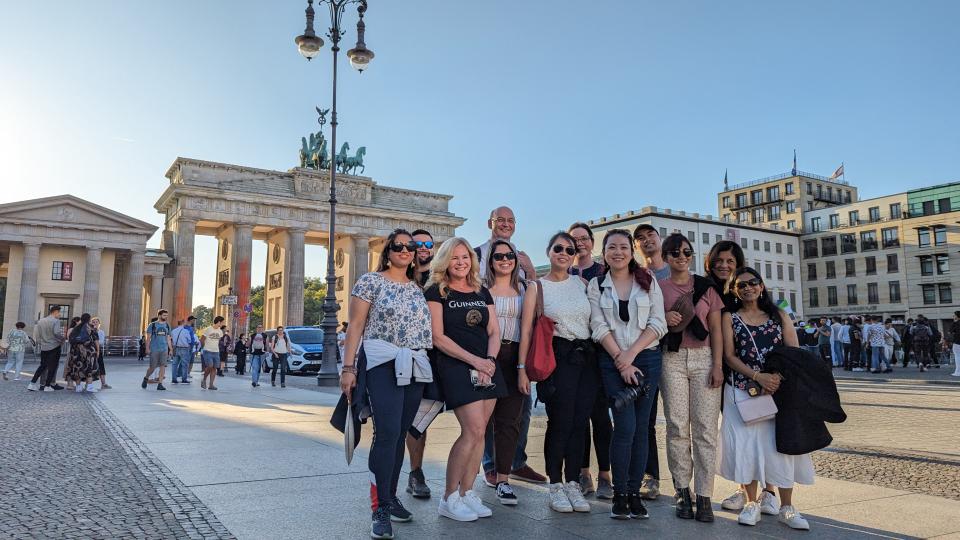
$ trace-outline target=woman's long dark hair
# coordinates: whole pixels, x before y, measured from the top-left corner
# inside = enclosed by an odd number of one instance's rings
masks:
[[[650,272],[646,269],[640,266],[634,255],[634,245],[632,233],[624,229],[611,229],[605,234],[602,245],[602,253],[605,253],[606,246],[610,237],[616,235],[624,236],[628,241],[631,255],[628,267],[636,282],[644,291],[649,292],[653,278]],[[607,264],[604,255],[603,260],[604,274],[610,271],[609,265]]]
[[[737,269],[745,267],[745,256],[742,247],[735,242],[727,240],[723,240],[714,244],[711,248],[708,254],[704,259],[704,266],[705,274],[716,286],[721,291],[721,295],[729,292],[729,288],[736,275]],[[728,251],[732,253],[736,261],[736,268],[731,275],[731,279],[727,282],[721,282],[715,275],[712,270],[713,260],[721,254]]]
[[[769,292],[766,288],[762,277],[759,272],[750,267],[744,267],[735,271],[732,282],[736,282],[741,275],[749,274],[756,278],[764,285],[764,289],[757,299],[757,304],[759,309],[764,312],[772,319],[779,324],[782,322],[782,312],[773,301]],[[739,288],[736,292],[739,300]],[[742,308],[742,299],[740,302]]]
[[[399,228],[392,231],[386,240],[380,253],[380,258],[376,272],[384,272],[389,266],[389,259],[390,247],[394,242],[397,236],[406,235],[412,239],[412,235],[404,229]],[[408,279],[413,280],[416,272],[416,253],[414,252],[411,263],[406,270],[406,275]]]

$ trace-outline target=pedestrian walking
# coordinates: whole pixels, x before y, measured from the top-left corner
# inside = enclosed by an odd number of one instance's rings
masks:
[[[15,325],[15,329],[8,334],[6,340],[8,358],[2,376],[4,381],[9,380],[8,373],[13,373],[13,381],[20,381],[26,346],[30,339],[24,330],[26,324],[19,320]]]
[[[229,355],[233,347],[233,340],[226,325],[221,325],[220,329],[223,334],[218,344],[219,360],[220,360],[217,372],[217,376],[223,376],[225,372],[228,361]]]
[[[955,311],[950,329],[950,340],[952,344],[953,361],[954,365],[954,371],[950,376],[960,377],[960,311]]]
[[[193,326],[196,317],[190,316],[185,324],[180,324],[172,331],[171,336],[174,347],[174,359],[172,369],[171,384],[189,384],[188,375],[195,348],[198,341]]]
[[[251,374],[251,385],[255,388],[259,386],[259,380],[262,367],[264,364],[264,355],[266,351],[267,338],[263,331],[263,325],[259,323],[256,327],[255,332],[250,335],[248,342],[248,349],[250,353],[251,360],[250,364]]]
[[[33,391],[39,390],[44,391],[63,390],[62,386],[55,384],[56,373],[59,367],[59,362],[64,336],[60,321],[60,306],[51,304],[47,316],[39,320],[35,325],[33,331],[33,340],[40,351],[41,363],[39,367],[35,372],[27,389]],[[45,375],[44,382],[38,387],[37,382]]]
[[[533,335],[533,326],[540,298],[542,298],[542,315],[554,321],[554,332],[552,342],[556,367],[548,379],[537,383],[537,398],[545,404],[547,416],[547,427],[544,439],[544,454],[549,482],[549,508],[557,512],[590,512],[590,506],[583,496],[579,482],[587,426],[595,401],[598,388],[595,345],[591,339],[590,321],[591,305],[586,293],[586,284],[582,278],[569,274],[576,252],[576,241],[567,232],[558,232],[551,237],[546,250],[550,263],[550,270],[543,278],[531,283],[525,295],[522,322],[520,358],[526,359]],[[530,392],[529,379],[525,368],[517,373],[525,394]],[[613,467],[614,485],[616,490],[616,466]]]
[[[827,318],[820,318],[816,330],[818,350],[820,358],[827,364],[831,364],[832,360],[831,355],[832,347],[831,345],[832,329]]]
[[[62,376],[64,380],[67,390],[74,390],[76,386],[72,373],[73,364],[70,360],[71,347],[69,341],[69,337],[75,328],[80,322],[80,316],[74,316],[71,320],[67,330],[67,359],[64,363],[64,367]]]
[[[930,344],[932,333],[924,317],[920,314],[912,330],[912,342],[914,355],[919,366],[921,372],[927,371],[930,360]]]
[[[392,521],[409,522],[413,517],[396,496],[404,454],[404,438],[412,424],[423,394],[424,384],[433,381],[433,374],[426,352],[433,344],[430,312],[420,287],[414,279],[414,246],[410,234],[403,230],[394,230],[383,245],[377,270],[360,276],[350,294],[350,324],[348,328],[340,383],[342,391],[355,410],[369,408],[373,416],[374,434],[367,465],[375,482],[371,493],[374,497],[371,530],[371,538],[393,538]],[[483,430],[478,429],[477,448]],[[346,420],[350,422],[354,413],[350,411]]]
[[[290,342],[288,337],[285,333],[283,326],[278,326],[275,333],[270,342],[270,349],[272,357],[273,368],[271,372],[271,385],[276,387],[276,376],[279,370],[280,376],[281,388],[285,388],[285,379],[288,369],[287,360],[290,349]]]
[[[847,352],[847,363],[851,366],[851,370],[855,372],[863,372],[865,369],[862,359],[862,343],[863,335],[859,318],[851,318],[849,325],[849,348]]]
[[[591,313],[589,320],[592,340],[599,344],[597,356],[605,395],[613,406],[613,430],[610,451],[614,497],[610,517],[617,519],[647,519],[648,513],[639,494],[649,456],[649,417],[660,382],[662,363],[659,342],[667,332],[662,291],[651,270],[639,266],[634,256],[634,242],[630,231],[615,229],[607,232],[603,240],[602,251],[606,272],[590,281],[586,290]],[[577,402],[581,390],[574,394],[562,394],[561,399]],[[558,354],[557,371],[561,371],[561,361]],[[580,389],[590,389],[582,381]]]
[[[91,320],[91,324],[93,329],[96,333],[99,347],[97,359],[100,384],[100,390],[104,390],[113,388],[106,382],[105,356],[106,346],[106,332],[101,328],[102,323],[99,317],[94,316]]]
[[[843,346],[840,337],[842,326],[840,317],[836,316],[832,318],[831,326],[831,333],[830,337],[831,343],[831,353],[832,365],[834,368],[839,367],[843,367],[844,362],[843,359]]]
[[[233,352],[235,356],[235,374],[240,375],[245,375],[246,365],[247,347],[245,339],[246,335],[242,333],[238,335],[234,347]]]
[[[881,322],[881,317],[872,317],[872,321],[867,338],[871,348],[871,373],[877,374],[887,372],[892,359],[885,354],[885,348],[887,336],[886,329]]]
[[[88,313],[83,313],[78,322],[70,332],[69,337],[70,347],[68,357],[70,378],[77,393],[84,392],[98,392],[92,381],[99,378],[98,367],[99,345],[98,335],[90,323],[92,316]]]
[[[676,516],[708,523],[714,521],[711,501],[716,464],[718,425],[721,403],[721,387],[723,383],[721,314],[723,301],[712,287],[709,279],[694,275],[689,270],[694,251],[686,236],[675,232],[663,242],[663,258],[671,266],[671,277],[658,282],[662,293],[668,332],[660,342],[663,352],[661,384],[666,420],[667,458],[676,493]],[[696,469],[694,489],[696,512],[689,487]]]
[[[447,240],[441,245],[431,266],[430,282],[424,292],[431,318],[433,344],[437,351],[438,378],[443,392],[446,409],[454,412],[460,425],[460,434],[451,448],[448,459],[444,495],[439,504],[438,513],[442,516],[459,521],[472,521],[492,515],[492,510],[486,506],[472,488],[483,452],[485,432],[497,400],[508,395],[502,366],[496,363],[502,340],[493,298],[481,280],[478,256],[464,238],[455,237]]]
[[[884,373],[892,372],[897,360],[895,354],[898,348],[901,344],[901,339],[899,334],[892,324],[892,319],[888,318],[884,321],[884,353],[888,362],[888,366]]]
[[[201,352],[202,379],[201,384],[201,389],[218,390],[214,384],[220,363],[220,348],[219,344],[224,334],[222,328],[222,323],[224,319],[222,316],[216,316],[212,325],[206,328],[200,336]]]
[[[809,454],[795,456],[777,452],[774,417],[746,423],[737,404],[745,400],[759,399],[758,392],[751,394],[750,390],[771,394],[777,391],[781,382],[780,374],[763,372],[765,358],[776,346],[800,347],[790,318],[774,304],[759,272],[747,267],[737,271],[734,284],[742,305],[736,312],[723,314],[724,358],[733,371],[732,376],[726,380],[718,462],[720,476],[745,486],[742,509],[738,518],[740,524],[752,526],[759,522],[762,514],[778,515],[778,520],[791,528],[809,530],[809,524],[791,503],[794,484],[812,484],[814,480],[813,464]],[[780,502],[772,491],[764,490],[758,494],[759,482],[779,487]]]
[[[157,379],[157,390],[162,391],[166,390],[163,384],[167,362],[173,354],[173,343],[171,337],[171,329],[167,320],[168,310],[162,309],[157,312],[157,320],[149,324],[144,333],[146,337],[145,347],[149,350],[149,365],[146,374],[141,383],[141,388],[146,389],[150,381],[150,376],[155,369],[159,368]]]

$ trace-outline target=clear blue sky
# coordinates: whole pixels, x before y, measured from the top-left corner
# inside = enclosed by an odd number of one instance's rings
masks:
[[[800,169],[827,175],[842,162],[864,198],[958,179],[960,52],[960,3],[952,1],[669,2],[540,0],[530,1],[370,0],[366,43],[377,55],[368,72],[343,71],[340,97],[341,140],[367,147],[367,173],[382,184],[451,193],[453,212],[470,219],[460,232],[473,241],[486,237],[484,219],[492,206],[513,205],[519,219],[517,241],[540,262],[548,234],[578,219],[588,219],[649,205],[716,214],[715,194],[728,167],[732,183],[787,171],[796,147]],[[309,65],[296,51],[292,39],[303,31],[305,1],[26,2],[0,1],[0,157],[4,202],[68,192],[162,226],[152,205],[165,186],[164,172],[177,155],[286,171],[296,164],[300,137],[315,127],[313,106],[329,104],[330,62],[327,50]],[[209,303],[213,286],[214,241],[198,241],[195,299]],[[322,249],[308,251],[307,275],[323,274]],[[346,15],[346,50],[355,40],[355,11]],[[265,251],[258,245],[253,268],[261,267]],[[326,10],[318,11],[318,22],[326,27]]]

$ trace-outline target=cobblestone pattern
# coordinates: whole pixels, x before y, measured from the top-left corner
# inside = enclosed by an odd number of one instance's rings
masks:
[[[932,458],[928,456],[911,454],[888,449],[833,447],[813,454],[813,460],[818,476],[867,484],[928,495],[938,496],[954,500],[960,500],[960,461],[955,461]]]
[[[18,539],[79,538],[100,540],[123,538],[176,539],[234,538],[203,504],[90,395],[78,394],[64,390],[55,392],[27,392],[25,382],[0,382],[0,410],[4,411],[0,429],[0,529],[4,538]]]

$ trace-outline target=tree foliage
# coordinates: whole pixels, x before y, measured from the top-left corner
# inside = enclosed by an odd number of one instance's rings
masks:
[[[313,278],[306,278],[304,284],[304,325],[317,325],[323,318],[322,306],[326,291],[326,286],[324,278],[317,277]],[[265,287],[258,286],[251,289],[250,300],[252,311],[250,315],[250,328],[254,328],[259,324],[263,323],[264,315]]]
[[[204,305],[199,305],[194,308],[192,314],[197,319],[195,322],[195,328],[200,329],[205,328],[213,323],[213,309]]]

